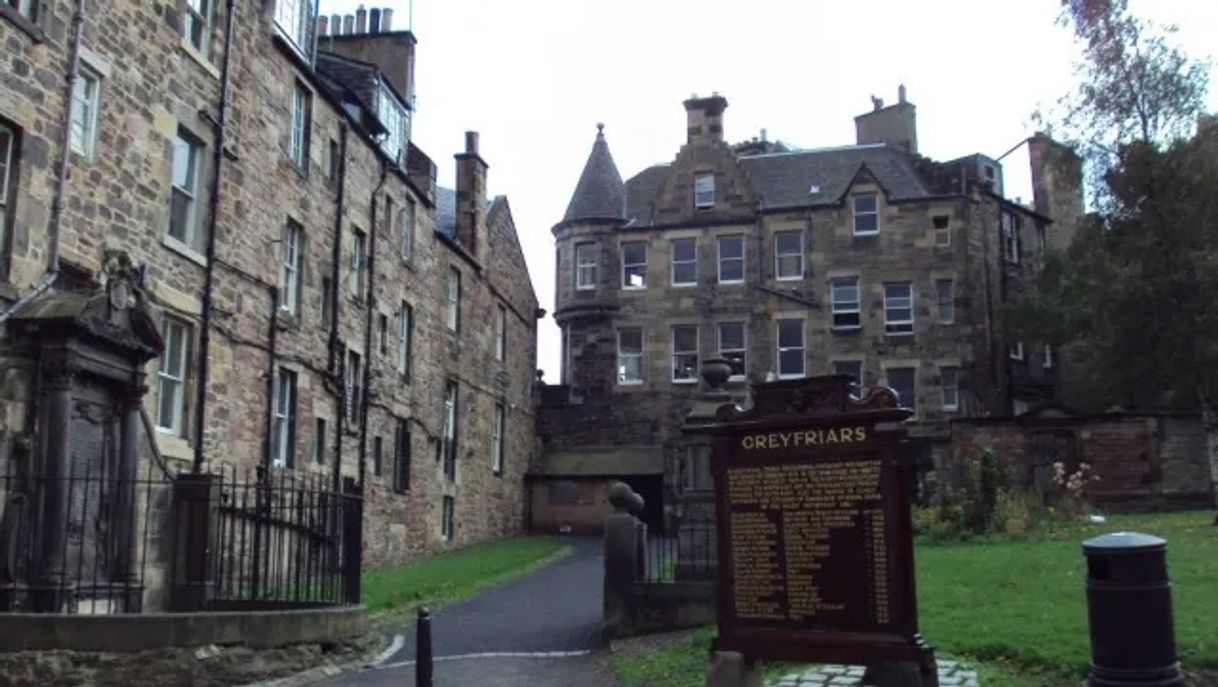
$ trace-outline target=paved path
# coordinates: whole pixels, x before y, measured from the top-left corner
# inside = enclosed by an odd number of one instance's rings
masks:
[[[583,687],[611,687],[615,684],[604,653],[594,653],[602,646],[601,637],[603,563],[600,538],[571,538],[572,554],[534,573],[493,587],[471,599],[442,608],[433,614],[432,627],[435,686],[440,687],[472,685],[491,687],[564,687],[577,684]],[[408,630],[403,647],[376,668],[345,675],[328,684],[347,687],[392,685],[414,687],[415,640],[413,628]]]
[[[778,680],[769,682],[770,687],[852,687],[860,685],[864,670],[862,666],[826,665],[810,666],[802,671],[788,674]],[[938,678],[940,687],[978,687],[976,671],[955,661],[940,659],[938,663]]]

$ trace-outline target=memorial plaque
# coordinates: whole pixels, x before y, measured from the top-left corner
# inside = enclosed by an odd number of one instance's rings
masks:
[[[896,396],[888,389],[873,390],[863,399],[851,397],[849,377],[831,376],[754,385],[753,406],[743,410],[731,405],[720,408],[714,423],[699,430],[714,435],[712,460],[719,548],[717,650],[740,652],[752,658],[873,664],[891,661],[912,661],[934,674],[934,655],[917,633],[909,501],[914,455],[902,424],[911,412],[898,407]]]

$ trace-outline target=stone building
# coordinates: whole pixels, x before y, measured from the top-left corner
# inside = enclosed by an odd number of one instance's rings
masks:
[[[623,450],[651,456],[650,472],[663,463],[666,495],[709,484],[704,463],[681,451],[680,427],[699,391],[699,364],[711,356],[724,356],[733,368],[728,390],[743,401],[749,382],[833,373],[849,375],[862,385],[888,385],[916,412],[914,434],[944,440],[954,418],[1015,414],[1053,398],[1057,371],[1052,349],[1038,342],[1013,340],[1002,331],[1002,304],[1032,289],[1047,251],[1068,243],[1082,206],[1080,184],[1069,172],[1074,161],[1043,135],[1028,139],[1036,197],[1030,206],[1005,197],[1001,162],[981,154],[940,163],[918,154],[915,108],[901,87],[898,103],[857,116],[854,145],[800,151],[762,138],[732,146],[724,139],[726,98],[716,95],[686,100],[687,138],[671,162],[648,167],[623,182],[600,130],[564,217],[555,226],[557,273],[555,317],[562,331],[562,385],[545,390],[539,428],[545,452],[534,472],[540,480],[563,483],[574,478],[563,472],[569,453],[606,464],[598,472],[614,474],[615,456]],[[630,481],[645,496],[656,491],[655,477]]]
[[[477,133],[470,132],[459,151],[454,191],[437,187],[434,162],[413,143],[415,38],[410,31],[393,30],[391,9],[317,18],[315,0],[206,1],[202,0],[24,0],[0,5],[0,202],[0,320],[7,322],[0,393],[0,462],[8,470],[45,469],[51,428],[35,403],[47,382],[40,352],[15,336],[13,327],[59,294],[103,289],[106,256],[127,255],[165,351],[145,366],[140,465],[158,456],[169,472],[222,464],[283,474],[362,482],[365,498],[364,565],[387,563],[520,530],[524,512],[523,475],[534,451],[535,332],[539,312],[506,197],[486,198],[487,163],[479,154]],[[80,419],[73,415],[62,429],[72,437]]]

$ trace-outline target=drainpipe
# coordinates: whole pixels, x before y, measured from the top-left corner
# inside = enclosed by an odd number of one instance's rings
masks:
[[[345,357],[338,357],[339,327],[341,300],[339,296],[340,288],[341,250],[343,221],[345,209],[345,183],[347,144],[349,129],[345,123],[340,126],[340,151],[337,183],[338,185],[331,260],[331,291],[329,295],[331,316],[328,345],[329,360],[327,369],[337,381],[338,390],[335,396],[335,411],[336,425],[334,433],[335,453],[332,477],[332,489],[337,493],[341,486],[342,440],[346,421],[346,408]]]
[[[208,232],[206,250],[205,282],[202,298],[198,371],[195,404],[195,440],[193,460],[193,473],[201,472],[204,459],[204,446],[207,388],[209,377],[210,327],[213,298],[214,270],[216,258],[216,241],[221,174],[226,142],[226,127],[230,80],[230,62],[235,29],[235,0],[226,0],[226,26],[225,43],[221,71],[221,85],[218,109],[218,119],[214,121],[213,175],[209,203]]]
[[[48,259],[45,274],[32,290],[20,298],[0,314],[0,325],[35,298],[49,289],[57,280],[60,268],[60,232],[62,220],[63,201],[70,163],[70,129],[73,95],[79,72],[80,48],[82,41],[84,17],[84,0],[76,0],[70,25],[71,37],[64,93],[64,115],[59,134],[59,155],[56,165],[56,183],[53,194],[50,217],[48,223]]]
[[[358,480],[361,490],[364,484],[366,468],[367,435],[372,359],[372,338],[374,315],[374,292],[378,205],[378,200],[387,179],[388,167],[385,161],[381,159],[381,173],[379,182],[373,193],[370,206],[369,235],[369,246],[366,252],[368,259],[368,275],[365,300],[366,322],[364,340],[365,359],[362,378],[363,390],[361,396]]]
[[[263,448],[263,467],[268,475],[273,462],[272,448],[273,444],[275,392],[277,337],[279,306],[279,289],[275,286],[268,286],[268,292],[271,307],[268,342],[266,424],[266,436]]]

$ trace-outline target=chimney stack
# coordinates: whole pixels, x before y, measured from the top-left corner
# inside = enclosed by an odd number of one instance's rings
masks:
[[[387,7],[382,9],[381,14],[381,32],[388,32],[392,31],[392,25],[393,9]]]
[[[356,9],[356,17],[355,21],[357,34],[363,34],[367,33],[367,11],[362,4]]]
[[[683,103],[687,113],[687,144],[719,143],[723,142],[723,113],[728,104],[724,97],[715,92],[710,97],[700,98],[695,95]]]
[[[913,154],[917,154],[916,107],[906,99],[905,87],[901,85],[898,90],[898,103],[883,108],[883,100],[872,95],[873,110],[855,117],[856,131],[856,141],[858,145],[885,143],[894,144]]]
[[[465,136],[465,151],[455,155],[457,166],[456,191],[456,240],[472,255],[481,262],[485,254],[484,243],[485,229],[487,164],[478,153],[479,137],[477,131],[466,131]]]

